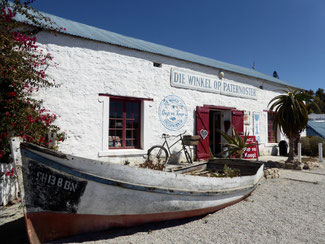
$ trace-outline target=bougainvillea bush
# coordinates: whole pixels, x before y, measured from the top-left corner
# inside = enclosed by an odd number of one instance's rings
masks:
[[[54,147],[58,141],[64,140],[64,133],[60,132],[60,128],[53,124],[57,116],[44,108],[42,102],[33,98],[33,95],[41,88],[53,87],[56,86],[55,81],[46,74],[46,68],[50,65],[56,65],[51,54],[46,53],[37,46],[36,34],[43,28],[48,28],[49,25],[54,26],[50,19],[32,9],[29,5],[32,1],[14,1],[14,4],[4,0],[0,0],[0,64],[0,163],[10,163],[10,137],[15,136],[20,136],[26,141],[49,147]],[[29,23],[29,25],[14,20],[17,14],[23,15]]]

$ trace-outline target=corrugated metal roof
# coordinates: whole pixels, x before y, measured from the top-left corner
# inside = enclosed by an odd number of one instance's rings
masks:
[[[314,132],[320,136],[325,139],[325,122],[319,122],[309,121],[307,127],[311,128]]]
[[[45,13],[42,13],[56,23],[60,27],[67,29],[59,32],[88,39],[138,50],[170,57],[212,67],[226,71],[229,71],[265,80],[269,82],[291,87],[298,88],[284,81],[275,78],[252,69],[247,68],[227,63],[204,57],[187,52],[182,51],[157,44],[126,36],[115,33],[66,19]],[[17,15],[16,19],[23,22],[27,20],[21,16]]]

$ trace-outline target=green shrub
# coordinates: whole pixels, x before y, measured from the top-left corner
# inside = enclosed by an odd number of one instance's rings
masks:
[[[325,149],[325,140],[322,138],[318,136],[310,136],[306,137],[302,137],[301,139],[302,149],[302,155],[311,156],[318,156],[319,152],[318,151],[318,143],[323,143],[323,152]]]
[[[310,156],[312,154],[310,144],[310,137],[301,137],[301,140],[300,138],[301,145],[302,155],[305,155]]]

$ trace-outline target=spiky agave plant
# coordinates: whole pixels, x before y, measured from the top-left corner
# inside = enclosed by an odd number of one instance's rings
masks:
[[[219,132],[227,142],[228,143],[222,143],[224,144],[229,148],[221,153],[228,152],[230,157],[233,156],[234,156],[237,158],[241,158],[246,148],[256,145],[255,143],[247,143],[247,140],[249,135],[246,131],[243,137],[240,136],[237,131],[233,128],[232,131],[232,135],[230,135],[225,132],[219,130]]]

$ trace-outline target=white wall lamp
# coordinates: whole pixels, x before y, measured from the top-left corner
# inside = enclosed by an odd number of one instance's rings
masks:
[[[220,71],[218,75],[219,78],[222,79],[224,78],[224,72]]]

